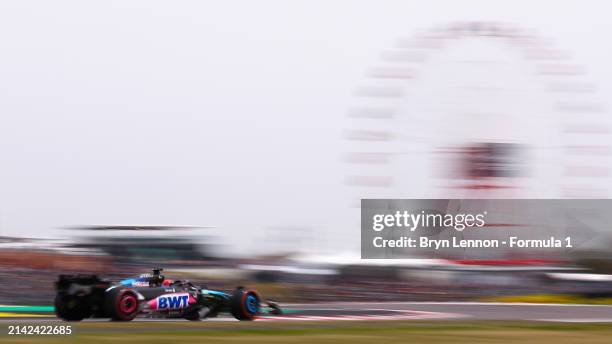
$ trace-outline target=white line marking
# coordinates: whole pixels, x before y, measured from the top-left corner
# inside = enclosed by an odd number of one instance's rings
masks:
[[[612,318],[577,318],[573,319],[536,319],[537,321],[554,322],[558,322],[577,323],[608,323],[608,322],[612,323]]]
[[[465,315],[450,313],[433,312],[401,310],[382,310],[392,314],[370,315],[366,314],[360,315],[330,315],[326,316],[314,315],[276,316],[261,316],[255,319],[258,321],[327,321],[344,320],[348,321],[363,320],[409,320],[432,319],[446,319],[466,317]],[[382,311],[375,309],[367,309],[363,311]]]
[[[446,302],[354,302],[337,302],[327,303],[324,305],[345,305],[349,306],[360,305],[430,305],[463,305],[486,306],[532,306],[575,307],[612,307],[612,305],[586,304],[569,304],[547,303],[531,303],[517,302],[513,303],[509,302]],[[317,303],[312,303],[308,304],[282,304],[287,307],[312,307],[317,305]]]

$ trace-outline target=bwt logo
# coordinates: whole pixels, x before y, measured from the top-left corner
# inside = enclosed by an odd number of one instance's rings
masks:
[[[153,309],[161,310],[172,309],[176,309],[187,308],[189,301],[189,294],[172,294],[160,296],[155,299],[156,303],[151,305]]]

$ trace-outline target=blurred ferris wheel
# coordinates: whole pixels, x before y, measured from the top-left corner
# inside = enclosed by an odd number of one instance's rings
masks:
[[[346,182],[351,188],[352,200],[357,201],[361,198],[607,198],[610,190],[610,155],[612,151],[608,114],[596,87],[589,79],[584,66],[573,63],[567,51],[556,48],[551,41],[508,24],[469,22],[433,28],[406,39],[400,39],[395,47],[382,53],[379,63],[368,71],[364,84],[355,91],[354,106],[348,111],[347,147],[344,159],[346,163]]]

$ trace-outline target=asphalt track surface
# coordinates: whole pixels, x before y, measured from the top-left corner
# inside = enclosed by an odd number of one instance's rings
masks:
[[[281,316],[272,315],[260,317],[259,321],[329,321],[352,320],[497,320],[513,321],[518,320],[561,322],[599,322],[612,323],[612,306],[600,305],[539,304],[509,303],[444,302],[395,302],[373,303],[347,302],[343,303],[294,304],[282,306],[286,313]],[[13,317],[9,314],[4,314],[0,319],[0,323],[9,323],[14,324],[40,322],[59,322],[60,320],[51,316],[47,317],[31,317],[24,315]],[[160,319],[136,318],[136,322],[167,321],[187,322],[182,319]],[[237,321],[229,317],[219,317],[204,320],[203,322],[214,322]],[[108,319],[89,319],[85,322],[104,322]]]
[[[452,302],[393,302],[389,303],[345,303],[325,304],[325,308],[338,309],[384,310],[391,311],[405,311],[432,315],[431,319],[440,319],[491,320],[527,320],[573,322],[612,322],[612,306],[602,305],[545,304],[509,303]],[[322,309],[321,305],[294,305],[294,307],[305,310],[312,309]]]

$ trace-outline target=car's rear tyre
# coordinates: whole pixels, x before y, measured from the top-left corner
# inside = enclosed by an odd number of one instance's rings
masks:
[[[231,304],[231,312],[234,317],[239,320],[254,320],[255,316],[259,313],[260,309],[260,297],[255,291],[243,288],[237,288],[234,292],[232,297]]]
[[[88,303],[86,298],[82,296],[70,295],[57,295],[54,301],[55,312],[58,317],[66,321],[80,321],[87,317],[91,316],[91,310]]]
[[[110,316],[112,320],[119,321],[130,321],[134,319],[138,313],[139,309],[139,303],[137,294],[132,290],[128,288],[118,289],[120,288],[114,288],[107,293],[105,301],[105,307],[109,316]]]

